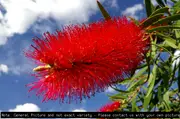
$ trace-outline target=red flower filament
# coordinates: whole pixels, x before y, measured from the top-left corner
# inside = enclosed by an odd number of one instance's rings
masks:
[[[120,106],[120,102],[116,101],[117,102],[114,102],[110,104],[104,105],[106,106],[101,107],[99,111],[102,112],[113,112],[117,110]]]
[[[69,102],[73,99],[77,100],[82,100],[82,97],[89,97],[96,92],[101,92],[103,91],[114,82],[122,80],[125,75],[129,75],[137,66],[143,58],[143,54],[147,51],[148,47],[149,41],[143,39],[144,31],[137,26],[132,22],[129,21],[125,18],[113,18],[112,20],[95,22],[87,25],[74,25],[66,27],[63,30],[59,31],[55,34],[45,33],[43,39],[37,38],[34,39],[34,45],[31,45],[32,50],[26,51],[25,54],[28,57],[36,61],[37,65],[45,65],[35,69],[35,76],[39,78],[39,80],[29,85],[31,87],[30,91],[31,90],[37,89],[37,95],[44,95],[44,101],[49,99],[54,100],[59,99],[63,102],[65,98],[69,98]]]

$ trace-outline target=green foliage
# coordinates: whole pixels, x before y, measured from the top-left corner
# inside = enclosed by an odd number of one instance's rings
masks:
[[[155,8],[152,3],[151,0],[144,0],[145,5],[146,9],[146,12],[147,16],[150,16],[153,12],[155,9]]]
[[[175,65],[174,61],[180,58],[174,55],[175,51],[180,49],[180,1],[170,0],[175,4],[170,7],[167,4],[167,0],[155,0],[159,4],[155,7],[151,2],[151,0],[144,0],[146,11],[148,18],[143,21],[139,22],[133,18],[130,17],[130,19],[146,31],[151,41],[151,46],[149,52],[145,56],[145,60],[146,62],[137,67],[138,72],[132,74],[132,76],[125,79],[121,82],[116,83],[120,86],[124,86],[127,88],[123,90],[118,88],[112,87],[112,88],[119,92],[114,95],[109,95],[109,98],[113,101],[120,101],[122,104],[119,111],[139,112],[140,111],[159,111],[163,112],[176,111],[180,112],[180,63]],[[107,14],[107,12],[104,12],[106,17],[104,18],[111,18]],[[166,59],[161,57],[166,53]]]
[[[98,6],[103,16],[106,20],[111,19],[110,15],[108,13],[105,9],[98,0],[97,2]]]

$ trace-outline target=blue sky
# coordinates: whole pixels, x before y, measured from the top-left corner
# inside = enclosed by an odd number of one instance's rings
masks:
[[[23,56],[23,51],[29,47],[32,42],[32,38],[36,36],[41,36],[42,33],[48,31],[53,33],[56,29],[60,29],[64,25],[79,23],[87,23],[95,21],[102,18],[102,16],[98,9],[96,4],[96,0],[0,0],[0,96],[0,111],[20,111],[24,110],[31,111],[69,111],[78,110],[95,111],[108,102],[109,102],[108,98],[106,94],[111,94],[115,92],[110,88],[104,92],[100,93],[96,93],[95,97],[91,97],[90,99],[86,99],[81,103],[62,104],[57,101],[49,101],[45,103],[42,103],[42,97],[37,98],[34,93],[28,93],[28,88],[24,87],[27,84],[34,81],[34,77],[29,76],[34,66],[33,62],[30,61]],[[118,16],[125,15],[134,17],[138,19],[145,17],[145,10],[143,4],[143,0],[100,0],[112,16]]]

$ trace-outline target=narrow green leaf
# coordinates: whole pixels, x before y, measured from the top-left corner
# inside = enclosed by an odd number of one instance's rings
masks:
[[[110,98],[111,99],[127,99],[128,97],[128,95],[117,94],[112,96],[108,95]]]
[[[131,78],[127,78],[119,82],[117,83],[123,85],[129,84],[129,83],[131,80]]]
[[[107,20],[111,19],[110,15],[108,13],[99,1],[97,0],[97,3],[100,10],[104,18]]]
[[[148,17],[151,15],[155,8],[154,7],[152,3],[151,4],[151,0],[144,0],[145,5],[146,9],[146,13]]]
[[[130,16],[127,16],[129,19],[137,25],[139,25],[139,21]]]
[[[173,96],[173,95],[177,94],[178,90],[178,88],[175,89],[171,90],[173,91],[169,91],[169,96]]]
[[[142,90],[143,88],[146,92],[148,88],[144,86],[142,86]]]
[[[164,87],[160,86],[158,88],[158,92],[157,93],[159,94],[157,94],[159,102],[161,102],[163,98],[162,95],[162,88]]]
[[[129,86],[127,90],[130,91],[134,90],[137,86],[141,85],[146,81],[147,77],[148,76],[145,77],[140,79],[135,82],[134,82]]]
[[[161,26],[153,28],[147,31],[150,33],[156,31],[165,31],[175,29],[180,29],[180,27],[168,26]]]
[[[154,87],[155,82],[156,78],[157,66],[158,65],[154,65],[152,72],[150,75],[150,77],[148,81],[148,90],[146,95],[145,98],[148,98],[150,94],[151,94]]]
[[[169,7],[162,7],[164,8],[160,8],[155,11],[151,14],[151,16],[155,15],[159,13],[168,13]]]
[[[171,47],[176,49],[180,49],[180,44],[176,45],[176,40],[173,39],[173,38],[163,35],[165,34],[158,33],[156,34],[160,37],[164,40],[165,40],[165,44],[166,43]]]
[[[148,68],[148,66],[146,66],[141,69],[139,69],[139,71],[133,75],[134,76],[130,79],[133,80],[134,80],[142,75]]]
[[[164,95],[163,97],[165,105],[167,111],[169,111],[171,108],[169,104],[170,104],[169,96],[169,92],[167,91]]]
[[[128,83],[131,84],[132,83],[132,85],[131,86],[129,86],[128,90],[129,90],[140,82],[142,82],[142,80],[144,80],[144,79],[141,80],[141,79],[135,82],[135,79],[138,78],[143,75],[143,73],[148,69],[148,66],[143,67],[142,69],[139,69],[139,71],[132,76],[131,81]],[[132,83],[133,82],[133,83]]]
[[[168,16],[164,18],[163,18],[152,24],[153,25],[157,25],[170,22],[173,21],[175,21],[180,20],[180,14],[176,14],[172,16]]]
[[[180,62],[179,64],[178,68],[179,66],[178,73],[178,79],[177,77],[178,81],[177,84],[178,82],[178,88],[180,93]]]
[[[150,95],[144,98],[144,101],[143,106],[145,111],[147,111],[148,106],[151,100],[152,94],[151,92]]]
[[[157,22],[164,14],[165,13],[160,13],[155,15],[154,15],[147,18],[147,19],[140,23],[140,26],[144,28],[149,26],[153,24],[151,23]]]
[[[180,6],[179,8],[180,4],[180,1],[176,1],[170,0],[175,3],[171,10],[172,10],[174,14],[180,13]]]
[[[136,102],[136,96],[134,96],[134,98],[132,100],[132,112],[139,112],[139,109]]]
[[[151,58],[154,59],[155,58],[157,53],[156,52],[157,50],[155,49],[157,49],[155,45],[152,45],[152,47]],[[156,39],[153,39],[151,38],[152,43],[155,44],[157,43],[157,37],[154,38]]]
[[[180,38],[180,30],[175,30],[175,32],[176,38]]]
[[[177,45],[176,46],[176,41],[172,39],[168,38],[164,38],[166,43],[173,48],[178,49],[179,49]]]

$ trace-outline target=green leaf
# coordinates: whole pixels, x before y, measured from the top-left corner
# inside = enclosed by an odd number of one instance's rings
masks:
[[[150,75],[150,77],[148,81],[148,90],[146,95],[145,98],[148,98],[152,92],[153,90],[156,78],[157,66],[158,65],[154,65],[152,72]]]
[[[118,83],[118,84],[123,85],[129,84],[129,83],[131,80],[131,78],[127,78],[119,82]]]
[[[167,91],[164,95],[163,97],[165,105],[166,111],[170,111],[171,108],[169,104],[170,104],[169,97],[169,92]]]
[[[163,98],[162,95],[162,88],[164,87],[160,86],[158,88],[158,92],[157,93],[159,94],[157,94],[159,102],[161,102]]]
[[[137,81],[132,83],[127,90],[130,91],[136,90],[135,89],[136,87],[140,85],[141,85],[146,81],[147,77],[145,77],[140,79]]]
[[[171,90],[173,91],[169,91],[169,96],[173,96],[173,95],[177,94],[178,90],[178,88],[175,89]]]
[[[179,66],[178,73],[178,79],[177,77],[178,81],[177,84],[178,82],[178,88],[180,93],[180,62],[179,64],[178,68]]]
[[[180,38],[180,30],[175,30],[174,29],[176,38]],[[180,27],[180,20],[178,20],[175,25],[176,26]]]
[[[132,100],[132,112],[139,112],[139,109],[136,102],[136,96],[134,96],[134,98]]]
[[[134,76],[130,79],[133,80],[134,80],[142,75],[148,68],[148,66],[146,66],[141,69],[139,69],[139,71],[133,75]]]
[[[97,0],[97,3],[100,10],[104,18],[107,20],[111,19],[110,15],[108,13],[99,1]]]
[[[151,92],[149,96],[144,98],[144,102],[143,105],[145,111],[147,111],[147,108],[151,100],[152,94]]]
[[[128,18],[137,25],[139,25],[139,21],[135,19],[130,16],[127,16],[127,18]]]
[[[152,3],[151,4],[151,0],[144,0],[145,5],[146,9],[146,13],[148,17],[151,15],[155,8],[154,7]]]
[[[170,0],[175,3],[173,7],[172,8],[174,14],[179,13],[180,13],[180,6],[179,8],[180,4],[180,1],[178,1]]]
[[[151,25],[157,25],[170,22],[172,21],[176,21],[180,19],[180,14],[176,14],[172,16],[168,16],[164,18],[162,18],[156,22]]]
[[[151,24],[159,20],[164,14],[165,13],[160,13],[155,15],[154,15],[147,18],[147,19],[140,23],[140,27],[146,28],[147,27],[151,25],[153,25]]]
[[[172,30],[173,29],[180,29],[180,27],[170,26],[161,26],[153,28],[147,31],[150,33],[156,31],[166,31],[170,29]]]
[[[175,30],[175,32],[176,38],[180,38],[180,31],[179,30]]]
[[[111,99],[127,99],[128,97],[128,95],[123,95],[120,93],[112,96],[111,96],[107,94],[110,98]]]
[[[175,49],[180,49],[180,44],[176,45],[176,40],[175,40],[172,38],[164,35],[160,33],[157,33],[158,36],[164,39],[162,40],[165,40],[165,44],[166,43],[171,47]]]
[[[164,38],[166,43],[173,48],[178,49],[180,48],[176,45],[176,41],[172,39],[168,38]]]
[[[133,84],[129,86],[128,90],[129,90],[139,83],[140,83],[145,80],[143,78],[135,82],[135,79],[138,78],[143,75],[144,71],[145,73],[148,68],[148,66],[146,66],[141,69],[136,73],[132,76],[130,84],[131,84],[131,83]],[[132,82],[133,82],[134,83],[132,83]]]
[[[158,9],[151,14],[151,16],[155,15],[159,13],[168,13],[169,7],[165,7]]]

